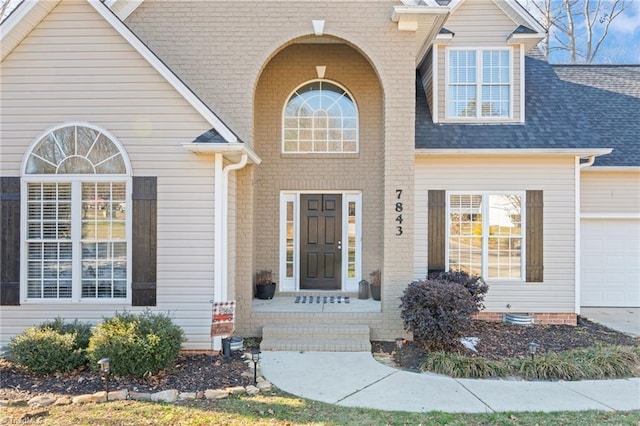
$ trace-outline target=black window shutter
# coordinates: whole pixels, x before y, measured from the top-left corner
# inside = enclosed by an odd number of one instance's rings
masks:
[[[156,273],[157,237],[157,177],[133,177],[132,182],[133,186],[132,191],[132,264],[132,306],[156,306],[156,298],[157,282]]]
[[[543,282],[543,273],[544,272],[543,261],[543,191],[537,190],[526,191],[526,282]]]
[[[1,234],[0,241],[0,305],[19,305],[20,299],[20,183],[20,177],[0,177],[0,230]]]
[[[446,191],[442,190],[428,190],[428,273],[431,274],[445,271],[445,250],[446,246],[445,242],[446,236]]]

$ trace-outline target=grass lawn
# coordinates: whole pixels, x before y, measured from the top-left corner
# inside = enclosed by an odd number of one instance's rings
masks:
[[[116,401],[98,404],[76,405],[36,408],[28,407],[5,407],[0,410],[0,424],[31,424],[65,426],[89,425],[93,426],[106,425],[296,425],[636,425],[640,424],[640,411],[628,412],[603,412],[599,411],[544,413],[514,413],[468,414],[390,412],[357,408],[347,408],[298,398],[278,391],[254,396],[234,396],[220,401],[193,401],[187,404],[164,404],[130,401]]]

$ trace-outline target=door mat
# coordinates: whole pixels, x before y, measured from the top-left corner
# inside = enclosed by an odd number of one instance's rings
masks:
[[[330,303],[343,303],[350,304],[350,298],[341,296],[296,296],[294,303],[307,303],[312,304],[317,303],[315,304],[325,303],[323,304]]]

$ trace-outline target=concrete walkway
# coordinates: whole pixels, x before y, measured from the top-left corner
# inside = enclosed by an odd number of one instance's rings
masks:
[[[581,316],[610,328],[630,335],[636,337],[640,337],[640,308],[607,308],[581,307]]]
[[[476,413],[514,411],[543,411],[620,410],[640,410],[640,378],[594,381],[559,382],[457,379],[426,373],[414,373],[395,369],[380,363],[368,352],[276,352],[266,351],[261,353],[260,368],[265,378],[283,391],[305,398],[343,406],[372,408],[393,411],[424,412],[434,411]]]

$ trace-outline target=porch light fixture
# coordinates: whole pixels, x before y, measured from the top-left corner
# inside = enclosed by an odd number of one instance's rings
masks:
[[[98,361],[98,365],[100,365],[100,370],[103,376],[103,381],[104,379],[105,385],[106,401],[108,401],[109,386],[110,366],[110,358],[103,358]]]
[[[261,351],[257,349],[253,349],[251,352],[251,358],[253,362],[254,366],[254,385],[258,384],[257,383],[257,365],[260,359],[260,357]]]

